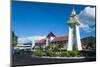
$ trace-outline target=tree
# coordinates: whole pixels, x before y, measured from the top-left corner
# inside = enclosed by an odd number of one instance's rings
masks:
[[[48,44],[47,48],[48,50],[52,49],[52,48],[51,44]]]
[[[14,32],[12,32],[12,47],[15,47],[16,46],[18,41],[18,37],[16,36]]]
[[[54,51],[59,51],[60,49],[60,52],[62,47],[63,49],[63,43],[60,41],[58,41],[55,48],[54,47]]]
[[[61,50],[62,47],[63,49],[63,44],[60,40],[58,43],[57,41],[57,48]]]

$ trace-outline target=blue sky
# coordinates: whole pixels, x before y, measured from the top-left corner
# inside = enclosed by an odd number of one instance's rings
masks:
[[[55,35],[60,36],[68,35],[68,28],[67,21],[70,17],[71,11],[72,13],[73,5],[65,4],[57,4],[43,3],[27,2],[19,2],[13,1],[12,4],[12,31],[14,31],[18,37],[22,37],[37,36],[42,36],[46,35],[50,32],[53,32]],[[96,24],[95,20],[95,16],[94,11],[95,13],[95,7],[93,6],[86,6],[74,5],[75,10],[77,14],[79,17],[80,21],[82,21],[82,23],[80,27],[80,30],[81,38],[89,36],[95,36],[95,24]]]

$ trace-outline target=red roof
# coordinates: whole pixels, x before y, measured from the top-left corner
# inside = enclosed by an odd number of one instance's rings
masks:
[[[62,36],[58,37],[55,37],[51,42],[64,41],[68,40],[68,36]],[[36,44],[45,44],[46,43],[46,39],[40,39],[42,40],[38,40],[37,39]]]
[[[54,42],[61,41],[65,41],[68,40],[68,36],[59,36],[61,37],[56,37],[51,41]]]

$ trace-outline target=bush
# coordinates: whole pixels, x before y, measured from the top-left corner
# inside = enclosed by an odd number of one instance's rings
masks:
[[[80,52],[78,51],[68,51],[68,55],[69,53],[71,57],[79,57],[80,56]]]
[[[80,52],[78,51],[63,51],[62,53],[61,51],[61,56],[64,57],[79,57],[80,56]]]
[[[62,53],[61,51],[61,57],[70,57],[70,56],[67,51],[63,51]]]
[[[95,57],[96,56],[96,52],[94,51],[69,51],[65,50],[59,51],[54,51],[50,50],[48,51],[36,50],[38,51],[34,51],[33,54],[35,56],[39,56],[39,57],[43,56],[56,57],[56,56],[63,57],[76,57],[85,56],[90,57],[91,56]]]
[[[42,56],[46,56],[46,53],[44,51],[40,50],[33,52],[33,55],[41,57]]]
[[[46,51],[46,56],[55,57],[56,55],[57,57],[56,52],[50,51]]]

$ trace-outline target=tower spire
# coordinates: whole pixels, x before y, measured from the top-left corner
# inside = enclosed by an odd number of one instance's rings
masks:
[[[72,11],[71,16],[76,16],[76,13],[74,5],[73,6],[73,7]]]

